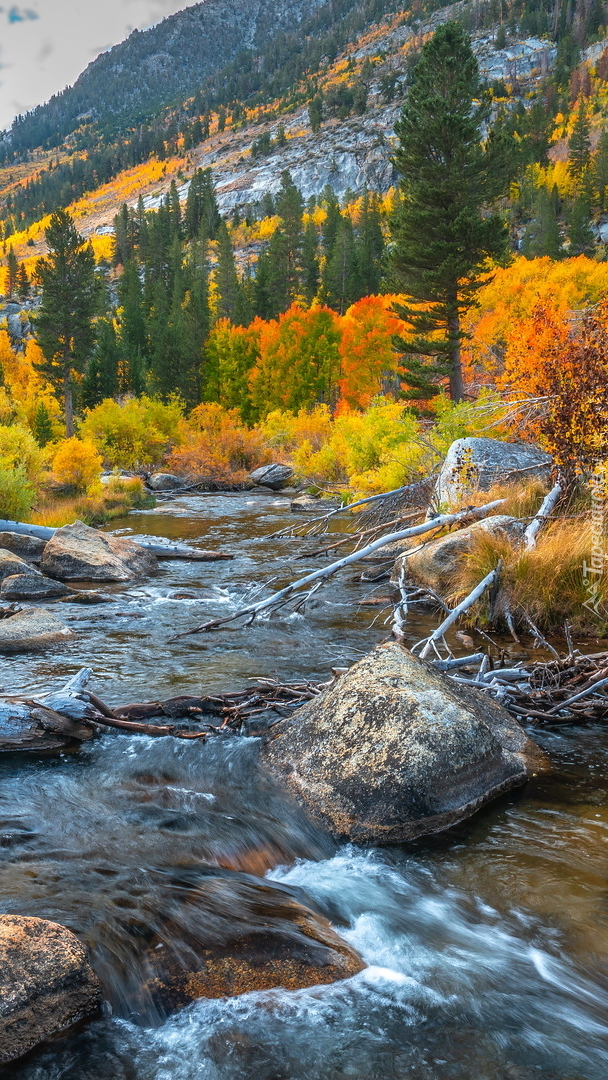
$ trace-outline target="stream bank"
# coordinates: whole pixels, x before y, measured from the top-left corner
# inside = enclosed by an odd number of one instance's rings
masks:
[[[448,837],[393,851],[330,845],[279,792],[259,782],[248,740],[218,739],[204,746],[143,737],[106,736],[74,758],[42,762],[3,762],[0,795],[2,890],[5,910],[55,919],[74,929],[91,946],[98,972],[112,989],[115,1015],[13,1067],[18,1080],[108,1080],[227,1080],[244,1077],[334,1080],[394,1077],[418,1080],[571,1080],[605,1080],[608,1061],[605,970],[605,840],[608,821],[605,775],[608,740],[599,725],[581,731],[535,732],[554,762],[554,772],[505,797]],[[95,690],[112,703],[239,686],[249,677],[326,678],[330,666],[346,666],[387,634],[356,601],[371,588],[357,580],[342,582],[312,602],[306,616],[291,614],[218,635],[172,640],[174,633],[239,603],[245,591],[302,566],[285,566],[286,544],[264,536],[288,522],[288,500],[236,497],[182,499],[150,514],[130,516],[123,527],[237,551],[231,564],[169,563],[145,583],[110,586],[114,601],[100,609],[61,610],[76,634],[59,653],[3,660],[4,691],[49,690],[88,662],[96,671]],[[216,1001],[198,1001],[171,1017],[136,1016],[131,995],[139,973],[132,959],[143,928],[171,929],[173,943],[194,925],[226,926],[235,918],[234,893],[253,879],[297,891],[298,900],[325,916],[368,965],[362,973],[332,986],[290,992],[275,990]],[[428,632],[428,616],[412,619],[413,640]],[[513,660],[524,653],[513,643]]]

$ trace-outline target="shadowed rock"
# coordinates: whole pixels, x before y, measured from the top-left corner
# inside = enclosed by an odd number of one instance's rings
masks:
[[[2,531],[0,534],[0,547],[9,551],[27,560],[39,561],[42,556],[43,551],[47,541],[34,536],[30,536],[8,531]]]
[[[35,574],[18,573],[4,578],[0,587],[0,599],[9,601],[20,600],[37,600],[57,598],[70,595],[73,591],[63,583],[46,577],[37,573]]]
[[[85,946],[65,927],[42,919],[7,915],[0,915],[0,1065],[13,1061],[41,1043],[83,1019],[97,1013],[101,1000],[100,985],[90,965]]]
[[[249,479],[257,485],[277,491],[287,486],[293,475],[293,469],[285,465],[276,463],[263,466],[257,469],[250,474]]]
[[[167,491],[181,489],[185,483],[183,479],[173,474],[165,473],[157,473],[149,476],[146,482],[148,487],[154,491]]]
[[[156,571],[158,563],[153,554],[130,540],[99,532],[79,520],[57,530],[46,545],[41,563],[42,572],[63,581],[82,580],[118,582],[130,581]]]
[[[285,784],[317,821],[335,835],[366,843],[401,843],[425,834],[440,832],[469,817],[490,800],[527,780],[528,769],[538,762],[538,750],[508,713],[486,695],[455,683],[393,642],[380,645],[354,666],[334,686],[276,725],[261,754],[262,763]]]
[[[0,621],[0,653],[15,653],[33,651],[40,649],[73,636],[73,632],[59,619],[55,615],[43,608],[35,608],[26,609]]]
[[[34,576],[39,575],[39,571],[34,568],[12,551],[0,548],[0,581],[9,576],[18,575],[16,574]]]

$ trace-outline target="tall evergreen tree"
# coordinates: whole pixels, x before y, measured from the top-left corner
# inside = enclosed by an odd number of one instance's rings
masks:
[[[99,320],[96,327],[97,337],[95,348],[88,365],[82,385],[82,405],[88,408],[92,408],[107,398],[114,398],[118,392],[118,374],[120,355],[120,350],[114,324],[112,319],[105,318]]]
[[[340,220],[331,255],[325,263],[323,277],[323,298],[328,305],[342,315],[348,307],[358,299],[361,295],[353,227],[349,216],[343,216]]]
[[[580,182],[588,167],[591,159],[590,126],[585,100],[581,97],[571,136],[568,144],[569,158],[568,164],[570,172],[575,181]]]
[[[603,127],[601,131],[597,151],[593,163],[593,183],[595,194],[599,208],[602,213],[605,211],[607,203],[608,177],[608,127]]]
[[[250,320],[250,310],[244,288],[238,277],[231,240],[226,225],[222,222],[218,230],[217,243],[217,263],[215,275],[215,280],[218,292],[217,318],[228,318],[235,325],[247,325]]]
[[[19,268],[19,263],[11,244],[8,251],[7,262],[6,287],[6,293],[9,298],[16,294]]]
[[[125,267],[118,286],[119,311],[119,330],[118,339],[121,357],[119,368],[119,383],[118,388],[121,392],[142,393],[144,388],[148,354],[149,354],[143,293],[138,266],[131,260]]]
[[[378,196],[370,192],[366,189],[363,197],[355,247],[355,251],[362,295],[378,294],[380,287],[381,265],[384,248],[384,241],[381,225],[381,219]]]
[[[391,286],[413,300],[395,309],[411,328],[411,338],[398,340],[398,349],[408,357],[404,364],[411,397],[428,397],[438,392],[440,382],[448,378],[451,398],[461,401],[464,389],[461,359],[462,315],[475,303],[475,295],[484,280],[487,259],[502,257],[506,253],[507,231],[500,217],[487,211],[488,203],[507,188],[510,164],[501,144],[482,145],[482,134],[490,113],[490,101],[481,86],[478,67],[469,39],[456,22],[446,22],[424,46],[413,73],[412,84],[396,129],[400,140],[394,161],[400,176],[401,199],[392,221],[393,241],[390,264]]]
[[[311,303],[317,293],[320,280],[318,250],[318,238],[314,222],[311,217],[305,226],[302,251],[302,279],[303,291],[307,301]]]
[[[522,254],[529,258],[533,258],[547,256],[554,260],[560,259],[563,254],[562,244],[555,198],[543,188],[537,191],[532,207],[531,218],[525,229],[521,248]]]
[[[36,318],[36,336],[44,357],[39,369],[63,397],[66,431],[68,438],[74,434],[74,389],[78,379],[84,372],[95,341],[93,322],[96,300],[95,266],[92,248],[78,232],[68,211],[60,210],[52,215],[45,233],[49,254],[38,261],[36,272],[37,281],[42,290],[42,302]]]

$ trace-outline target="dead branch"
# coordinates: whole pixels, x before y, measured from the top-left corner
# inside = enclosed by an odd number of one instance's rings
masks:
[[[544,499],[537,514],[527,527],[524,533],[524,538],[527,550],[533,550],[536,546],[536,537],[541,528],[545,525],[563,492],[562,486],[558,481]]]
[[[433,648],[435,644],[443,638],[446,632],[462,614],[468,610],[483,594],[487,588],[491,587],[500,575],[501,563],[499,562],[498,566],[485,577],[457,607],[453,609],[436,630],[427,638],[412,647],[412,653],[422,646],[420,656],[423,660]]]
[[[401,531],[385,535],[363,548],[286,586],[266,599],[240,609],[231,615],[212,620],[177,635],[172,641],[191,634],[207,632],[242,617],[249,616],[248,626],[261,611],[272,609],[277,610],[287,602],[295,592],[322,579],[328,578],[346,566],[363,559],[374,552],[388,545],[430,532],[434,532],[447,526],[485,517],[506,500],[499,499],[480,507],[470,508],[451,514],[440,515],[428,521]]]

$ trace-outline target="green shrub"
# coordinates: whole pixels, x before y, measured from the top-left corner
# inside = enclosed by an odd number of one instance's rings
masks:
[[[11,468],[0,468],[0,517],[12,521],[21,521],[28,520],[36,497],[36,490],[33,484],[28,478],[25,468],[21,465]]]

